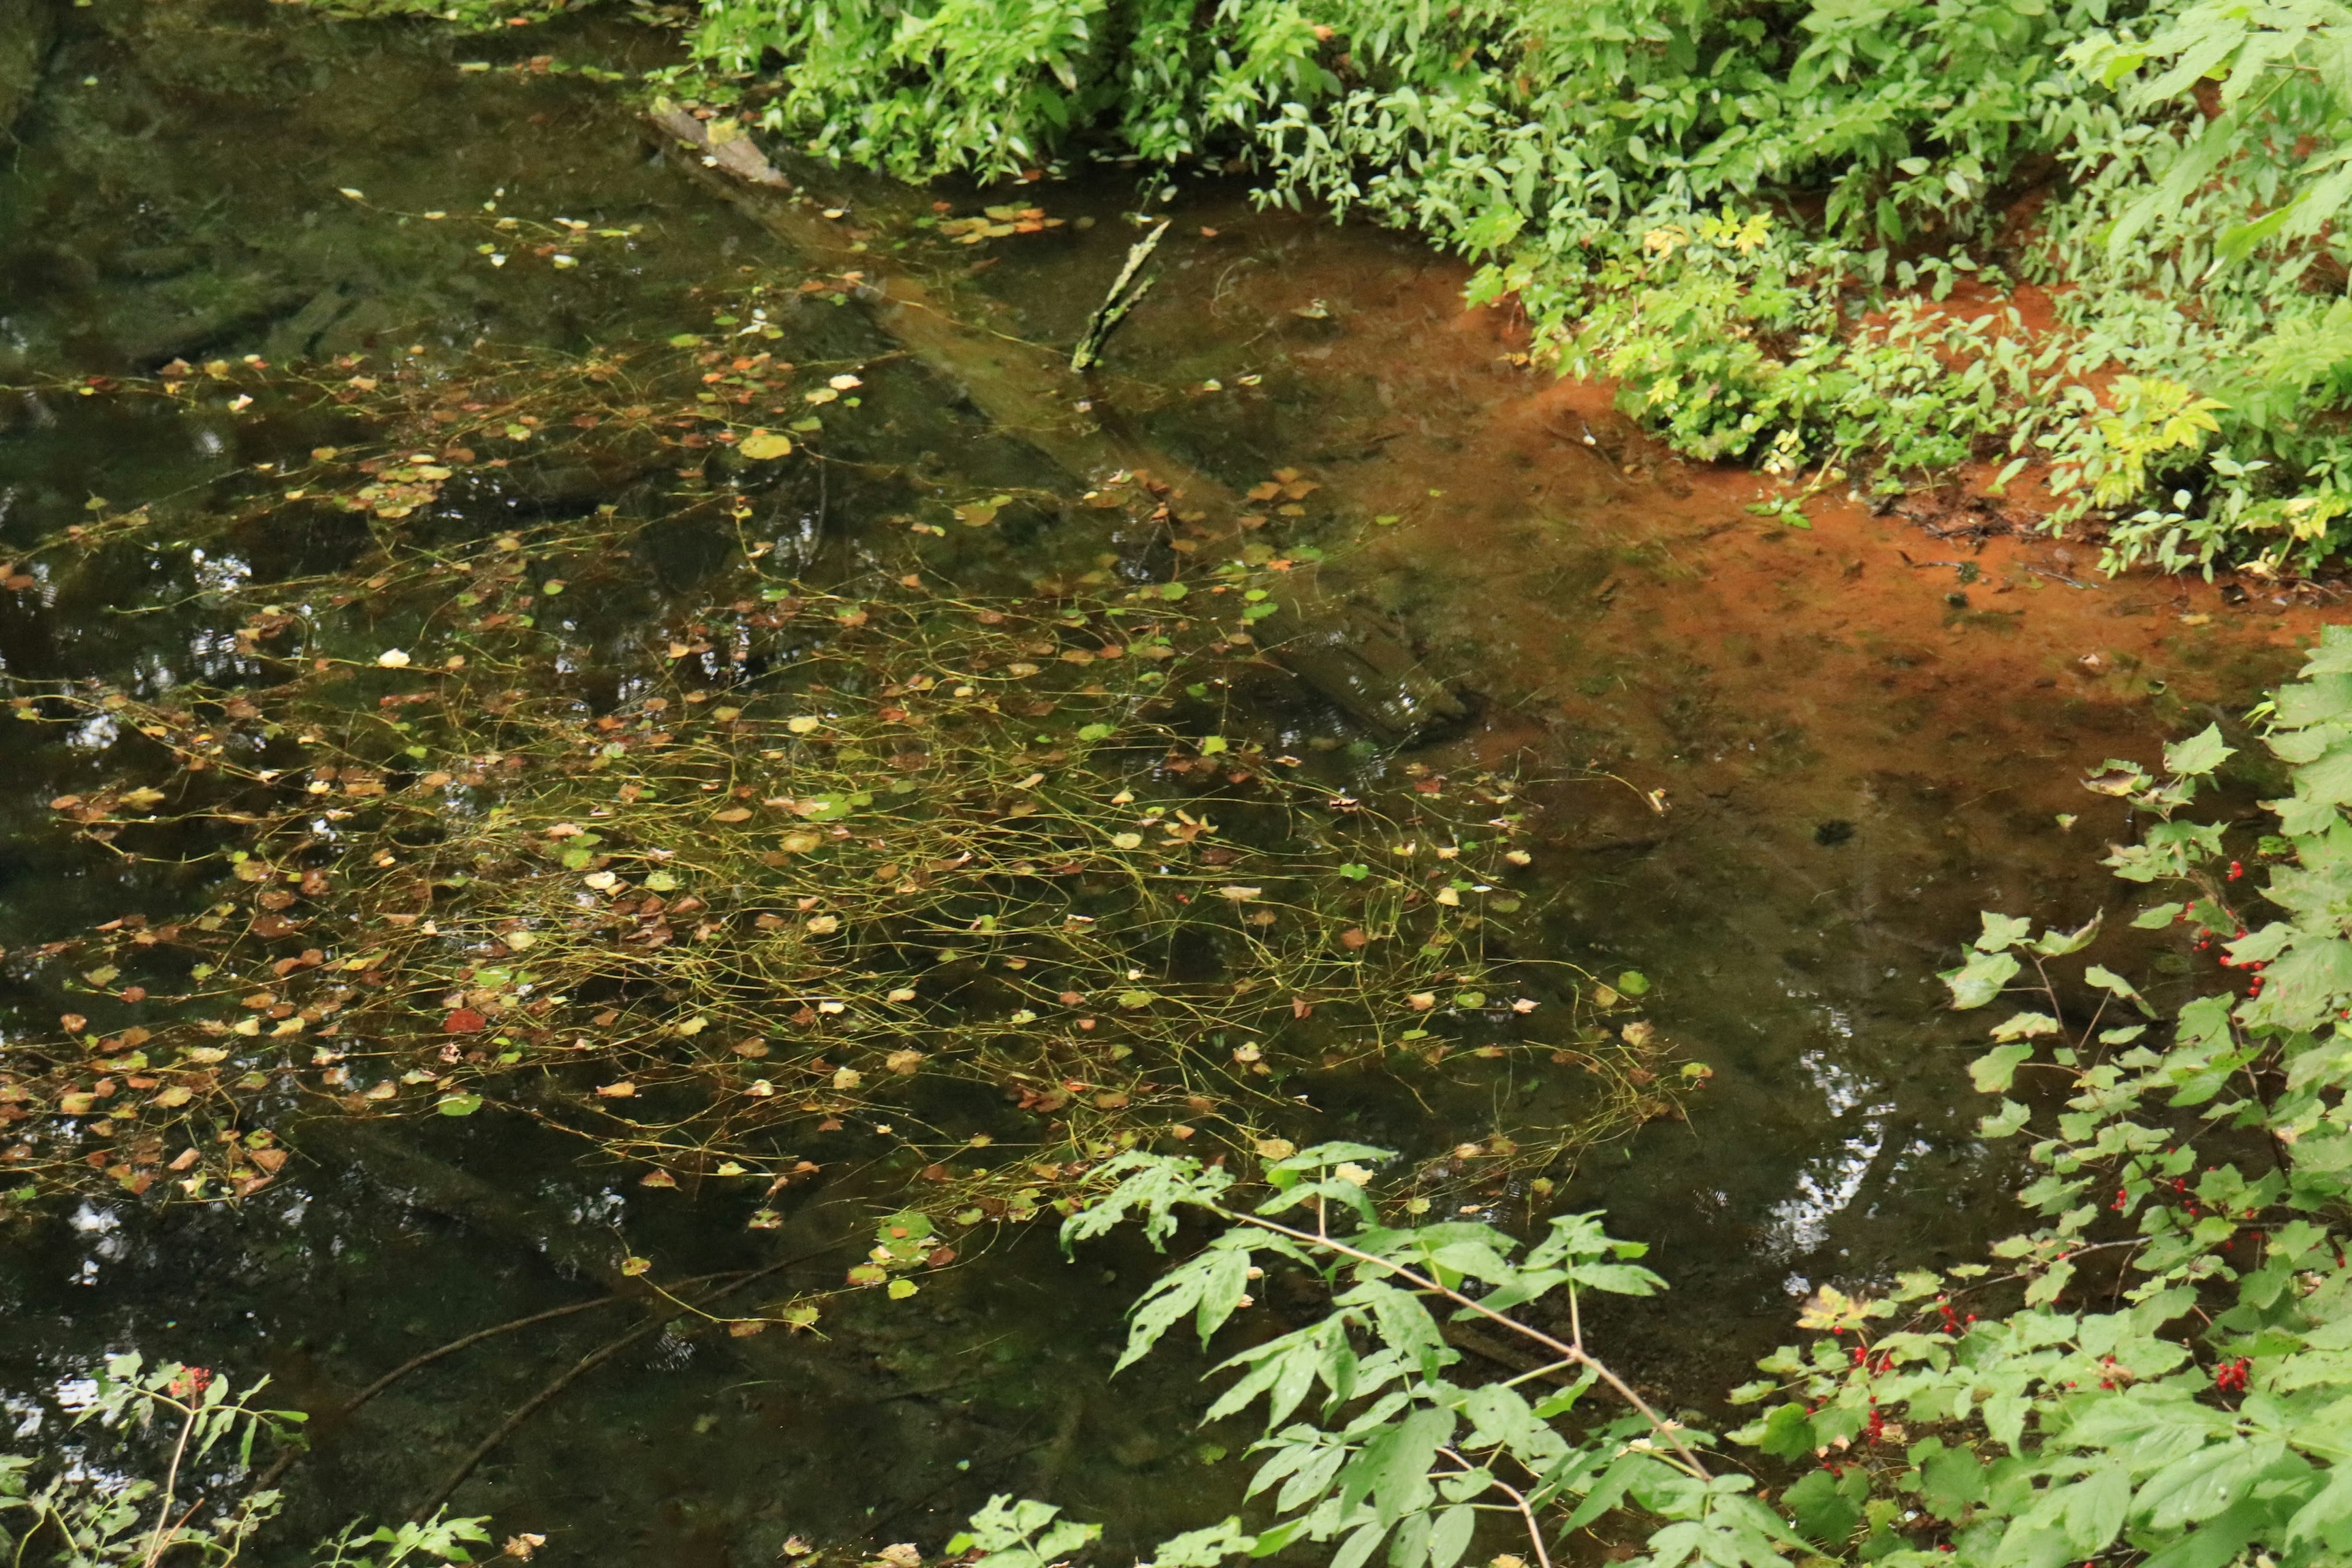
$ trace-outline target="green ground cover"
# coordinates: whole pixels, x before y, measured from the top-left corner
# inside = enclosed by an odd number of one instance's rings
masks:
[[[1159,166],[1248,169],[1266,199],[1410,226],[1477,263],[1471,300],[1517,303],[1539,363],[1619,380],[1624,405],[1691,457],[1745,460],[1788,479],[1891,489],[1963,475],[1972,486],[2045,485],[2049,521],[2104,537],[2111,564],[2311,572],[2352,539],[2342,403],[2352,380],[2352,308],[2341,300],[2352,253],[2332,222],[2352,187],[2343,129],[2352,100],[2351,11],[2328,2],[1969,0],[1959,4],[1716,4],[1685,0],[705,0],[679,87],[755,109],[758,123],[799,149],[910,178],[1008,175],[1091,152]]]

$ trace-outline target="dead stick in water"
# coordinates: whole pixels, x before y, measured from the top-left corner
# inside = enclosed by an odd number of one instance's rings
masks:
[[[655,1313],[625,1333],[589,1352],[513,1411],[450,1471],[435,1492],[411,1513],[412,1522],[424,1522],[442,1506],[480,1462],[534,1414],[576,1381],[639,1340],[691,1310],[687,1303],[676,1302]],[[711,1294],[705,1302],[716,1302],[765,1277],[837,1250],[850,1239],[846,1237],[763,1267],[746,1274]]]
[[[631,1296],[616,1293],[542,1311],[477,1331],[410,1359],[375,1380],[335,1410],[336,1416],[347,1417],[409,1373],[484,1341],[552,1320],[630,1300]],[[305,1447],[289,1447],[255,1481],[256,1489],[267,1489],[310,1450]],[[677,1283],[682,1289],[730,1278],[745,1271],[733,1270],[690,1278]]]
[[[581,1357],[576,1363],[518,1407],[453,1468],[435,1492],[410,1515],[413,1522],[423,1522],[434,1514],[481,1461],[539,1409],[556,1397],[572,1383],[640,1339],[671,1321],[679,1314],[675,1311],[653,1316],[625,1333]]]
[[[613,1295],[556,1308],[476,1331],[415,1357],[375,1380],[334,1412],[339,1416],[349,1415],[410,1373],[486,1340],[545,1321],[621,1301],[625,1298]],[[256,1479],[256,1489],[269,1489],[310,1450],[302,1447],[289,1447]]]

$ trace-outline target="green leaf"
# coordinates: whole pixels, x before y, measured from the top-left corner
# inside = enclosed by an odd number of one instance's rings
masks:
[[[1108,1233],[1139,1208],[1143,1211],[1145,1237],[1158,1249],[1178,1227],[1174,1211],[1180,1205],[1213,1207],[1234,1179],[1221,1167],[1208,1167],[1187,1156],[1155,1155],[1130,1150],[1097,1169],[1098,1177],[1119,1179],[1115,1189],[1066,1218],[1059,1233],[1066,1254],[1077,1240],[1091,1239]]]
[[[2021,970],[2020,962],[2011,953],[1971,950],[1962,966],[1938,974],[1951,992],[1953,1010],[1968,1010],[1986,1005],[1994,1000]]]
[[[1082,726],[1077,732],[1078,739],[1087,742],[1096,742],[1107,739],[1115,733],[1115,726],[1106,723],[1097,722]]]
[[[2167,770],[2176,775],[2200,777],[2210,774],[2235,752],[2223,742],[2218,724],[2210,724],[2198,734],[2165,747],[2164,758]]]
[[[2030,1119],[2030,1110],[2024,1105],[2004,1099],[1998,1111],[1979,1119],[1976,1136],[1990,1140],[2011,1136],[2022,1129]]]
[[[2040,1037],[2058,1033],[2061,1026],[2056,1019],[2047,1015],[2035,1012],[2020,1012],[1992,1028],[1990,1034],[1995,1040],[2003,1042]]]
[[[1367,1500],[1373,1501],[1376,1518],[1382,1531],[1430,1504],[1435,1495],[1427,1476],[1438,1450],[1454,1435],[1457,1418],[1452,1410],[1423,1407],[1372,1433],[1341,1473],[1339,1498],[1342,1513]]]
[[[1860,1505],[1827,1469],[1817,1468],[1811,1471],[1782,1494],[1782,1500],[1799,1530],[1819,1544],[1833,1548],[1848,1541],[1863,1519]]]
[[[1476,1516],[1473,1507],[1464,1504],[1447,1509],[1437,1516],[1431,1531],[1428,1544],[1429,1568],[1454,1568],[1469,1547],[1475,1529]]]
[[[2097,933],[2103,920],[2103,914],[2095,914],[2091,920],[2074,931],[2063,933],[2054,930],[2047,931],[2032,945],[2032,951],[2041,957],[2061,957],[2069,955],[2088,945]]]
[[[1377,1146],[1344,1141],[1335,1141],[1314,1145],[1291,1154],[1267,1166],[1268,1171],[1306,1171],[1328,1169],[1343,1164],[1361,1163],[1381,1163],[1396,1158],[1397,1151]]]
[[[1149,1562],[1138,1568],[1213,1568],[1227,1556],[1250,1553],[1256,1545],[1258,1538],[1242,1531],[1237,1516],[1229,1516],[1217,1525],[1184,1532],[1159,1544]]]
[[[1129,1343],[1114,1368],[1114,1374],[1148,1353],[1171,1326],[1189,1313],[1194,1314],[1203,1347],[1240,1303],[1248,1289],[1248,1271],[1252,1266],[1249,1233],[1237,1229],[1225,1232],[1202,1252],[1158,1279],[1131,1310]]]
[[[1919,1499],[1930,1512],[1948,1521],[1958,1521],[1969,1509],[1984,1500],[1986,1487],[1986,1467],[1966,1447],[1943,1448],[1919,1465]]]
[[[1970,1064],[1969,1068],[1973,1086],[1978,1091],[1987,1093],[2005,1093],[2011,1086],[2017,1067],[2032,1057],[2033,1048],[2030,1044],[2000,1045]]]
[[[2027,940],[2031,934],[2032,921],[2029,918],[2009,916],[1990,911],[1980,911],[1981,931],[1973,945],[1978,951],[1995,953]]]
[[[2162,929],[2174,923],[2185,906],[2177,902],[2156,906],[2143,911],[2131,921],[2135,929],[2150,930]]]
[[[2292,1552],[2323,1542],[2339,1553],[2352,1549],[2352,1466],[2338,1464],[2331,1467],[2328,1484],[2297,1510],[2288,1524],[2284,1544]]]
[[[441,1115],[457,1117],[468,1116],[478,1110],[483,1102],[481,1095],[468,1093],[445,1095],[435,1107]]]
[[[1328,1568],[1362,1568],[1391,1527],[1386,1523],[1373,1522],[1360,1527],[1349,1535],[1331,1559]]]
[[[2163,1468],[2141,1485],[2134,1500],[2132,1512],[2144,1517],[2150,1527],[2161,1530],[2206,1520],[2222,1511],[2259,1475],[2286,1452],[2284,1440],[2273,1437],[2255,1439],[2234,1438],[2201,1448]]]
[[[1765,1415],[1753,1439],[1754,1446],[1766,1454],[1786,1459],[1797,1459],[1811,1454],[1820,1444],[1804,1406],[1795,1404],[1784,1404],[1774,1407]]]
[[[2122,999],[2129,1000],[2146,1016],[2152,1017],[2158,1016],[2131,984],[2100,965],[2093,964],[2085,969],[2084,978],[2089,984],[2099,986]]]
[[[2104,1551],[2122,1529],[2133,1493],[2129,1460],[2118,1459],[2103,1465],[2063,1489],[2065,1529],[2074,1553],[2093,1556]]]

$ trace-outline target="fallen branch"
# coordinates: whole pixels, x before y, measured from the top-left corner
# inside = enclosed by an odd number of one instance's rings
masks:
[[[411,1513],[411,1521],[421,1522],[433,1515],[481,1462],[534,1414],[578,1380],[642,1338],[694,1310],[684,1302],[667,1298],[664,1305],[634,1328],[586,1353],[517,1408],[451,1469],[433,1494]],[[710,1294],[705,1302],[716,1302],[765,1278],[839,1249],[847,1237],[752,1270]]]

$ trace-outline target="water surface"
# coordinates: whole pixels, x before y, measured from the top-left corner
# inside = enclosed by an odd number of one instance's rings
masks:
[[[1804,531],[1748,513],[1755,479],[1674,463],[1589,388],[1525,370],[1508,316],[1459,309],[1460,269],[1399,237],[1252,208],[1237,187],[1185,179],[1168,196],[1117,168],[1011,194],[1070,222],[967,248],[905,223],[928,205],[848,176],[817,175],[819,193],[973,320],[1032,342],[1070,341],[1138,232],[1134,209],[1173,219],[1159,286],[1119,336],[1092,395],[1144,442],[1240,489],[1292,468],[1322,487],[1258,537],[1328,551],[1326,584],[1479,698],[1475,721],[1408,756],[1269,673],[1262,721],[1376,787],[1404,771],[1517,767],[1548,811],[1536,884],[1543,955],[1649,977],[1654,1024],[1714,1076],[1686,1108],[1556,1173],[1570,1203],[1650,1243],[1675,1297],[1601,1315],[1612,1355],[1666,1401],[1704,1406],[1790,1328],[1790,1301],[1815,1285],[1962,1258],[2012,1223],[2010,1152],[1980,1143],[1964,1070],[1979,1025],[1944,1012],[1935,976],[1989,908],[2074,921],[2125,904],[2095,859],[2129,825],[2074,779],[2242,706],[2289,667],[2316,610],[2171,583],[2095,581],[2080,550],[2006,535],[2000,512],[1925,498],[1921,523],[1827,497]],[[0,555],[110,509],[242,505],[255,464],[293,462],[339,427],[331,405],[258,420],[115,395],[88,380],[254,355],[334,385],[356,361],[626,347],[706,327],[714,299],[797,259],[652,151],[608,89],[549,64],[660,59],[661,38],[590,23],[467,42],[423,27],[343,25],[242,0],[71,7],[0,190],[0,372],[31,385],[0,411]],[[1043,1233],[1008,1237],[895,1304],[870,1291],[829,1315],[822,1336],[664,1330],[566,1388],[467,1476],[451,1506],[551,1536],[557,1561],[766,1563],[787,1538],[936,1546],[992,1490],[1052,1497],[1133,1546],[1220,1514],[1237,1499],[1243,1432],[1195,1432],[1197,1358],[1173,1351],[1107,1383],[1125,1307],[1156,1264],[1139,1246],[1108,1246],[1066,1264]],[[647,1192],[549,1134],[488,1120],[401,1130],[415,1164],[329,1151],[237,1206],[89,1199],[0,1236],[0,1380],[22,1444],[70,1443],[53,1400],[95,1356],[121,1348],[273,1377],[291,1403],[325,1413],[387,1369],[464,1333],[602,1295],[566,1258],[609,1239],[681,1276],[790,1261],[778,1288],[837,1280],[890,1182],[854,1173],[803,1194],[781,1231],[747,1233],[736,1206],[690,1191]],[[911,566],[999,587],[1093,569],[1102,539],[1076,525],[919,537],[904,521],[941,484],[1071,492],[1083,483],[987,422],[851,304],[822,295],[789,316],[793,355],[864,367],[870,407],[828,434],[828,463],[763,497],[759,527],[779,557],[829,576]],[[233,556],[163,552],[92,580],[40,574],[0,612],[0,660],[19,679],[97,678],[153,689],[235,668],[235,641],[206,586],[337,567],[362,542],[331,520],[248,531]],[[320,1439],[289,1479],[296,1543],[357,1514],[404,1514],[515,1407],[633,1321],[611,1305],[554,1320],[434,1363]],[[122,865],[55,832],[45,803],[115,769],[111,735],[0,754],[0,946],[15,952],[134,909],[159,919],[203,902],[203,884],[167,867]],[[1299,1131],[1387,1141],[1417,1155],[1573,1111],[1585,1089],[1570,1068],[1419,1099],[1385,1075],[1305,1079]],[[683,528],[633,542],[623,588],[574,613],[616,668],[723,575],[729,540]],[[618,504],[670,476],[588,467],[561,482],[471,491],[438,525],[478,533]],[[44,1026],[61,1000],[12,975],[10,1031]],[[1485,1212],[1528,1218],[1528,1193],[1495,1186]],[[492,1216],[432,1171],[506,1194]],[[617,236],[572,243],[558,218]]]

